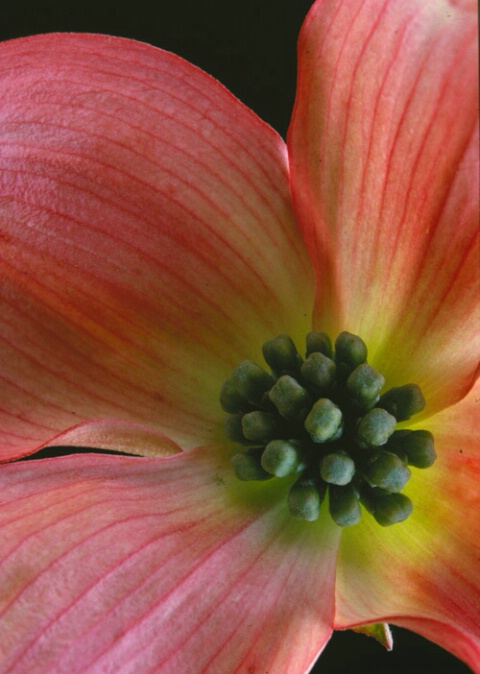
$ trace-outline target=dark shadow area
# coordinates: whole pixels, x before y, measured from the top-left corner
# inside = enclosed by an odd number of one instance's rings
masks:
[[[22,458],[20,461],[27,461],[53,458],[77,454],[93,453],[98,454],[116,456],[140,456],[137,454],[132,454],[124,452],[119,452],[111,450],[83,447],[70,447],[54,446],[52,447],[47,447],[31,455]]]
[[[351,631],[335,632],[331,640],[313,669],[311,674],[471,674],[471,669],[435,644],[407,630],[391,626],[394,642],[394,649],[389,652],[373,639]]]

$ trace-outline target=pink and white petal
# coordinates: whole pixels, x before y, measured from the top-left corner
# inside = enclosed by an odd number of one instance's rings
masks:
[[[475,2],[454,3],[447,0],[381,0],[318,0],[309,14],[300,37],[298,93],[288,140],[290,154],[294,203],[317,268],[318,284],[316,323],[335,332],[344,329],[359,333],[368,342],[372,356],[391,382],[415,381],[424,388],[432,413],[462,398],[470,386],[478,358],[478,294],[479,290],[477,13]]]
[[[480,426],[480,384],[476,386],[461,402],[429,419],[429,427],[435,435],[438,458],[434,466],[425,471],[413,469],[414,474],[405,491],[414,501],[414,513],[405,523],[382,529],[369,518],[360,526],[344,532],[339,555],[336,604],[336,627],[346,627],[371,621],[385,621],[411,629],[436,642],[462,659],[476,672],[480,672],[480,581],[478,571],[480,555],[480,522],[477,515],[480,510],[480,455],[478,441]]]
[[[2,503],[0,514],[0,573],[2,592],[0,614],[2,674],[91,674],[108,671],[120,674],[244,672],[277,671],[293,674],[306,672],[331,636],[334,607],[334,583],[339,531],[330,523],[300,524],[287,515],[284,500],[264,483],[247,488],[236,480],[221,453],[205,447],[165,459],[147,459],[132,457],[78,456],[5,465],[0,472]]]
[[[108,419],[103,419],[95,421],[81,423],[52,438],[44,446],[55,447],[98,448],[144,456],[169,456],[182,452],[181,448],[168,437],[152,429],[134,423]]]
[[[2,394],[0,417],[3,459],[29,452],[75,423],[104,418],[120,419],[148,425],[167,432],[186,448],[205,441],[216,433],[218,389],[240,359],[259,356],[261,342],[279,332],[303,333],[309,328],[314,289],[309,259],[291,209],[286,148],[281,138],[212,78],[176,56],[143,44],[112,37],[68,34],[40,36],[4,43],[0,47],[0,162],[1,310],[0,347]]]

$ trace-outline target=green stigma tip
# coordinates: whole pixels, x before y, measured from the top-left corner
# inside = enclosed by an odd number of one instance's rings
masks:
[[[335,382],[336,378],[336,366],[333,360],[321,353],[316,352],[309,355],[307,359],[301,366],[301,374],[307,384],[313,386],[321,392],[329,390]]]
[[[348,454],[338,453],[332,453],[327,455],[321,460],[320,467],[320,472],[321,476],[327,483],[337,485],[345,485],[350,483],[355,473],[355,464],[353,460]]]
[[[262,352],[265,360],[272,370],[279,375],[286,373],[295,373],[301,365],[302,361],[293,341],[288,335],[280,335],[275,338],[265,343],[262,347]]]
[[[409,464],[415,467],[424,469],[432,466],[437,457],[434,445],[434,437],[428,430],[417,430],[404,433],[400,433],[397,438],[395,433],[391,440],[392,444],[405,453]]]
[[[338,526],[343,527],[353,526],[359,522],[362,516],[361,507],[354,490],[351,485],[341,486],[332,486],[329,487],[329,508],[331,516]]]
[[[259,411],[255,411],[245,414],[242,418],[242,430],[244,437],[252,442],[259,443],[266,443],[273,439],[278,432],[279,428],[279,422],[275,415],[267,412]]]
[[[370,409],[379,399],[379,395],[385,383],[385,378],[367,363],[362,363],[350,374],[346,382],[346,388],[349,396],[361,409]]]
[[[315,521],[319,518],[321,505],[325,495],[325,489],[316,484],[313,479],[300,478],[290,489],[288,497],[288,506],[291,514],[298,519],[304,520],[310,522]]]
[[[308,392],[294,378],[289,375],[282,375],[276,382],[269,391],[268,395],[282,417],[291,421],[303,421],[305,418],[311,406],[311,401]]]
[[[320,398],[312,407],[304,423],[305,428],[310,435],[314,443],[322,443],[338,439],[341,435],[343,418],[341,410],[330,399]]]
[[[378,403],[378,407],[385,409],[396,418],[398,422],[406,420],[424,409],[426,403],[422,393],[420,387],[415,384],[409,384],[399,387],[393,388],[386,392],[380,399]]]
[[[275,380],[259,366],[253,362],[248,360],[242,362],[233,372],[230,378],[230,383],[237,391],[242,398],[252,404],[258,404],[262,402],[263,397],[273,384]]]
[[[271,474],[277,477],[285,477],[297,473],[306,467],[300,441],[274,440],[266,445],[261,458],[262,467]]]
[[[359,421],[356,433],[356,438],[359,446],[365,448],[378,447],[385,444],[394,431],[397,423],[395,418],[384,409],[374,408],[363,417]]]
[[[413,505],[411,501],[406,495],[399,493],[393,493],[380,496],[375,501],[374,517],[379,524],[384,527],[399,523],[407,519],[413,511]]]
[[[329,336],[325,333],[321,332],[310,332],[306,338],[306,355],[307,357],[314,353],[320,353],[331,359],[333,353],[332,348],[332,343]]]
[[[335,355],[337,366],[342,369],[344,374],[348,375],[359,365],[366,362],[367,358],[367,348],[363,340],[359,337],[348,332],[341,332],[337,338],[335,344]]]
[[[379,487],[390,492],[400,492],[407,484],[411,476],[411,472],[408,468],[397,455],[386,451],[381,451],[372,463],[367,466],[364,474],[369,484],[374,487]]]
[[[255,448],[233,455],[231,461],[236,477],[242,481],[262,481],[270,479],[274,476],[264,470],[261,464],[261,450]]]

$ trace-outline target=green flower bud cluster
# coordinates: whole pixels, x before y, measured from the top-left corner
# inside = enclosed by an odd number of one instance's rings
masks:
[[[342,331],[333,345],[327,334],[312,332],[307,336],[305,358],[301,357],[289,335],[280,335],[264,344],[261,350],[270,372],[249,360],[242,362],[223,385],[220,396],[221,407],[228,413],[224,429],[229,439],[245,447],[231,458],[235,475],[242,481],[262,481],[276,478],[285,479],[288,486],[288,508],[293,516],[308,521],[318,520],[323,501],[327,498],[330,516],[341,527],[354,525],[362,518],[362,507],[384,527],[407,519],[413,508],[412,501],[401,492],[411,477],[411,468],[428,468],[436,459],[433,436],[426,430],[397,430],[397,423],[406,420],[424,408],[425,401],[419,387],[413,384],[392,388],[382,394],[386,378],[367,363],[367,348],[361,337]]]

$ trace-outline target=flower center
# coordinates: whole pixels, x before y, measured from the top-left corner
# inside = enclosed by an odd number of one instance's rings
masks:
[[[229,413],[224,427],[228,438],[244,446],[243,450],[232,457],[233,469],[238,479],[245,481],[285,479],[289,484],[288,507],[294,517],[309,521],[318,520],[321,505],[327,494],[330,514],[338,526],[352,526],[362,518],[361,503],[382,527],[406,520],[414,508],[411,500],[401,492],[411,477],[410,467],[423,468],[431,467],[436,457],[432,433],[424,430],[396,430],[397,423],[407,420],[425,407],[425,399],[416,383],[393,388],[381,395],[386,379],[367,363],[367,348],[361,337],[343,331],[336,339],[334,350],[327,334],[314,332],[307,335],[305,360],[300,356],[292,339],[286,335],[280,335],[263,345],[262,352],[270,373],[250,360],[242,361],[223,385],[220,397],[222,408]]]

